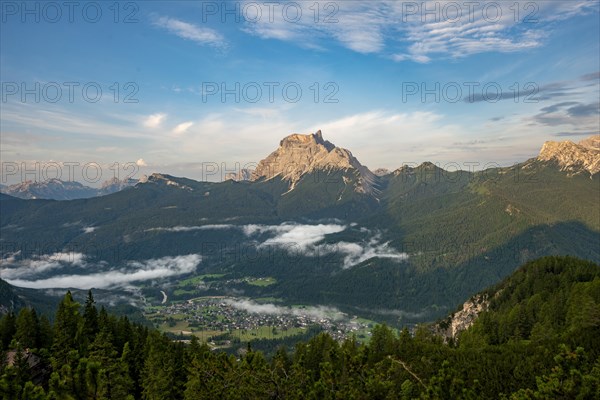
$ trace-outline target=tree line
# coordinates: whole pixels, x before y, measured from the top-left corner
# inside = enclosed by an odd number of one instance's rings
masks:
[[[324,332],[297,344],[292,352],[282,347],[269,357],[249,346],[244,352],[234,355],[212,349],[194,337],[190,342],[175,341],[156,330],[108,313],[104,308],[97,309],[91,290],[84,305],[79,305],[68,291],[59,304],[52,322],[31,308],[22,308],[16,315],[10,311],[0,319],[0,393],[3,399],[186,399],[488,399],[492,398],[519,399],[557,398],[590,399],[600,398],[600,270],[594,263],[567,257],[548,257],[527,264],[489,292],[490,305],[472,327],[455,340],[445,341],[429,326],[422,326],[411,332],[405,328],[397,334],[385,325],[374,326],[369,343],[360,344],[354,337],[338,343]]]

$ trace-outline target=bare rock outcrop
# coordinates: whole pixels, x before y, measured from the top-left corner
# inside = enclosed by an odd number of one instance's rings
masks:
[[[233,172],[225,174],[224,180],[231,180],[240,182],[241,181],[248,181],[252,179],[253,170],[244,168],[242,168],[237,172]]]
[[[463,304],[462,309],[454,313],[437,325],[437,331],[447,339],[456,339],[460,333],[469,328],[475,321],[479,315],[481,313],[487,310],[489,306],[489,300],[487,296],[488,295],[480,294],[474,296]]]
[[[545,142],[538,156],[538,160],[543,161],[555,161],[559,165],[561,169],[572,174],[576,174],[586,171],[593,175],[600,171],[600,135],[594,135],[582,141],[578,144],[568,141],[559,142],[549,141]]]
[[[292,134],[281,140],[279,148],[260,162],[252,174],[252,180],[269,179],[278,176],[289,181],[292,190],[304,175],[316,171],[349,170],[356,171],[358,178],[354,190],[363,193],[372,193],[375,176],[369,169],[361,164],[348,150],[338,147],[323,138],[320,130],[313,134]]]
[[[151,184],[164,185],[170,187],[172,187],[189,191],[193,191],[193,189],[187,185],[176,182],[172,176],[158,173],[154,173],[149,176],[145,175],[140,178],[138,185],[143,184]]]

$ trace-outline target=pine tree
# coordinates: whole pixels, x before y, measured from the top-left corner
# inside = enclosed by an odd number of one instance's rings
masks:
[[[161,335],[157,332],[153,330],[148,337],[146,347],[148,351],[142,374],[143,390],[143,398],[147,400],[173,400],[177,398],[176,376],[176,369],[173,358],[172,347],[168,338]]]
[[[70,353],[74,351],[77,352],[79,339],[78,334],[78,329],[81,319],[79,312],[79,304],[75,302],[69,290],[59,304],[55,319],[53,345],[52,347],[53,355],[57,365],[69,364],[72,360]]]
[[[83,332],[89,343],[93,342],[95,336],[98,332],[99,329],[98,324],[98,314],[97,310],[95,306],[95,302],[91,290],[89,290],[85,303],[84,307],[83,320]]]
[[[96,337],[94,341],[90,346],[90,354],[87,369],[88,393],[93,394],[93,398],[104,399],[125,399],[131,394],[133,384],[129,375],[128,367],[125,360],[128,356],[129,348],[127,344],[124,353],[124,357],[118,358],[117,353],[112,343],[113,339],[111,334],[103,329]]]
[[[53,341],[53,328],[51,323],[46,315],[41,315],[39,318],[39,348],[45,349],[49,349],[52,345]]]
[[[16,331],[16,316],[12,311],[3,316],[3,317],[0,321],[0,337],[2,349],[7,349],[12,340],[14,335]]]
[[[23,347],[29,349],[38,348],[40,340],[39,322],[35,310],[25,307],[20,310],[16,320],[16,328],[15,337]]]

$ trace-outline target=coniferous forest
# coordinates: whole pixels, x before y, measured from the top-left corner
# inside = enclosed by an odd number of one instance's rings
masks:
[[[243,354],[233,355],[213,350],[197,340],[186,343],[174,341],[155,330],[97,308],[91,291],[84,304],[78,304],[67,291],[51,320],[28,307],[5,314],[0,321],[0,391],[4,399],[291,399],[600,399],[600,267],[593,263],[567,257],[546,257],[524,265],[502,282],[486,291],[490,299],[488,311],[481,314],[470,328],[455,339],[443,340],[435,325],[424,325],[412,331],[405,329],[398,334],[384,325],[374,327],[369,343],[361,344],[352,338],[341,343],[322,333],[290,350],[283,347],[267,357],[249,346]]]

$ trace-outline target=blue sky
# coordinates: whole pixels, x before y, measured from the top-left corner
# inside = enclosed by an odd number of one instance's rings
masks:
[[[394,169],[407,162],[470,163],[510,165],[536,155],[544,140],[578,140],[599,132],[600,19],[598,1],[540,2],[481,2],[471,10],[466,2],[359,2],[281,2],[270,5],[262,2],[166,2],[158,1],[114,2],[78,2],[71,15],[61,1],[50,7],[44,2],[2,2],[0,61],[2,88],[0,140],[2,163],[94,162],[102,166],[103,180],[113,176],[109,165],[136,163],[136,176],[157,171],[199,179],[219,179],[203,170],[209,164],[250,166],[274,150],[282,137],[292,133],[308,133],[321,129],[326,139],[351,150],[364,165]],[[233,92],[221,98],[222,87]],[[35,92],[23,96],[24,87]],[[14,174],[8,184],[22,177]],[[56,101],[57,87],[63,96]],[[87,84],[87,99],[81,90]],[[69,101],[69,84],[74,96]],[[431,91],[423,98],[423,88]]]

